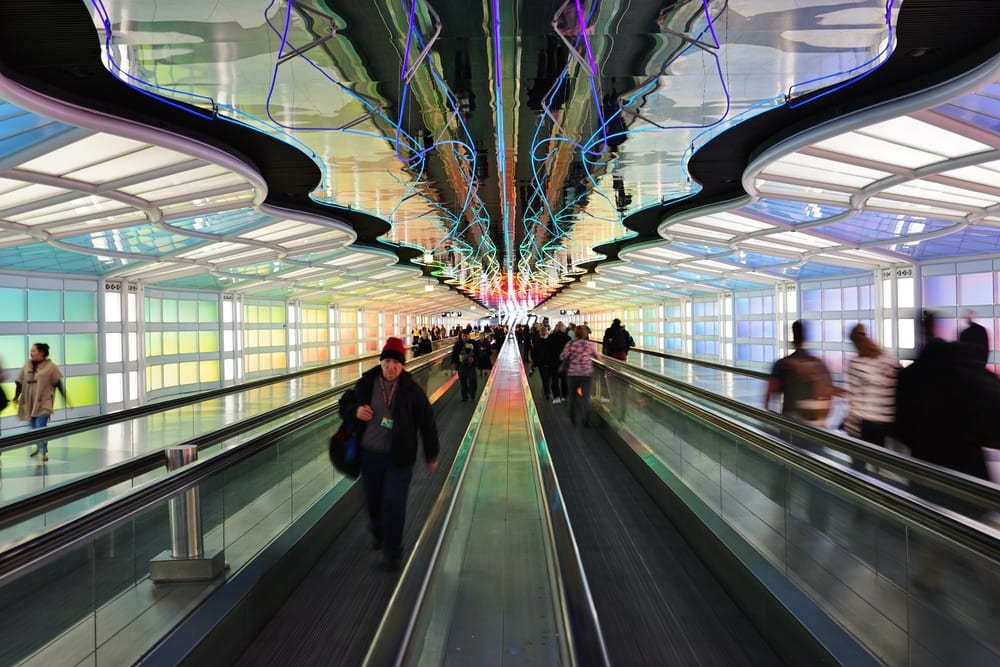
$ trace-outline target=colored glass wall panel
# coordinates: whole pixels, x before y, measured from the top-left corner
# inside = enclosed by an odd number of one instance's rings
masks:
[[[62,303],[62,292],[52,290],[30,290],[27,297],[28,303],[28,320],[34,322],[58,322],[63,320]]]
[[[178,322],[178,304],[176,299],[162,299],[162,321],[165,323],[174,323]]]
[[[194,323],[198,322],[198,302],[190,300],[180,300],[178,303],[178,322],[185,323]]]
[[[196,354],[198,351],[198,332],[190,331],[183,331],[178,333],[178,346],[180,354]]]
[[[98,405],[100,400],[99,389],[99,376],[95,375],[89,375],[87,376],[66,376],[64,379],[64,385],[70,404],[75,407]],[[57,399],[56,404],[58,408],[62,402],[57,391]]]
[[[65,335],[65,354],[64,359],[66,364],[94,364],[98,363],[98,337],[96,333],[94,334],[69,334]]]
[[[218,301],[198,301],[198,321],[204,323],[215,323],[219,321],[218,306]]]
[[[220,379],[220,368],[218,360],[205,360],[200,363],[199,369],[200,379],[202,383],[211,382],[218,382]]]
[[[0,302],[4,306],[0,311],[0,321],[17,322],[24,322],[26,319],[26,293],[24,289],[8,288],[0,288]]]
[[[65,316],[65,320],[69,322],[97,322],[97,292],[64,292]]]
[[[203,353],[214,353],[219,351],[219,336],[217,331],[203,331],[198,332],[199,340],[199,351]]]

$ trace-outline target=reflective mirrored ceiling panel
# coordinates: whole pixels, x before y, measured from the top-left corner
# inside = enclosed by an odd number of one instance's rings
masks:
[[[412,312],[459,311],[469,298],[487,306],[611,308],[681,296],[868,271],[893,264],[996,252],[1000,94],[993,78],[959,91],[947,101],[818,137],[735,175],[746,195],[731,205],[671,212],[705,193],[689,167],[700,151],[772,111],[818,106],[853,88],[898,56],[897,25],[909,4],[882,0],[774,2],[758,1],[505,2],[321,0],[224,4],[174,0],[96,0],[84,4],[106,74],[157,104],[278,140],[306,156],[319,174],[307,197],[318,206],[308,216],[267,206],[269,185],[251,166],[237,170],[206,155],[53,120],[35,104],[11,101],[0,106],[0,264],[16,271],[59,271],[143,280],[150,283],[330,302],[407,302]],[[359,242],[357,219],[380,223],[379,244]]]

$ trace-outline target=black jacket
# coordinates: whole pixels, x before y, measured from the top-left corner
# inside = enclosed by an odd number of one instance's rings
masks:
[[[422,437],[424,457],[427,462],[437,459],[439,451],[439,440],[433,408],[422,388],[415,383],[411,375],[404,370],[398,378],[399,385],[391,409],[393,424],[393,434],[390,454],[393,462],[398,465],[413,465],[417,455],[417,437],[418,429]],[[364,373],[356,385],[342,396],[339,405],[339,412],[344,420],[353,419],[356,424],[356,434],[359,444],[368,422],[357,420],[355,416],[358,407],[365,404],[370,405],[375,386],[375,380],[381,376],[381,367],[377,366]]]

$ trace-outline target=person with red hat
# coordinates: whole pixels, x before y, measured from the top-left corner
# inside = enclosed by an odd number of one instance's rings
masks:
[[[428,472],[436,471],[439,443],[434,412],[424,391],[404,368],[407,348],[401,338],[389,337],[381,351],[379,365],[365,372],[354,387],[346,392],[340,400],[339,411],[345,421],[354,420],[356,438],[360,445],[361,475],[373,538],[373,548],[382,550],[382,568],[390,571],[398,571],[402,563],[404,526],[408,491],[418,451],[418,431],[422,439],[423,452]]]

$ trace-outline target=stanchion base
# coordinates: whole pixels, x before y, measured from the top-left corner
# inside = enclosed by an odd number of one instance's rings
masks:
[[[191,559],[174,558],[171,551],[166,550],[150,561],[149,568],[151,581],[158,583],[204,581],[214,579],[226,569],[224,551],[219,551],[207,554],[203,558]]]

